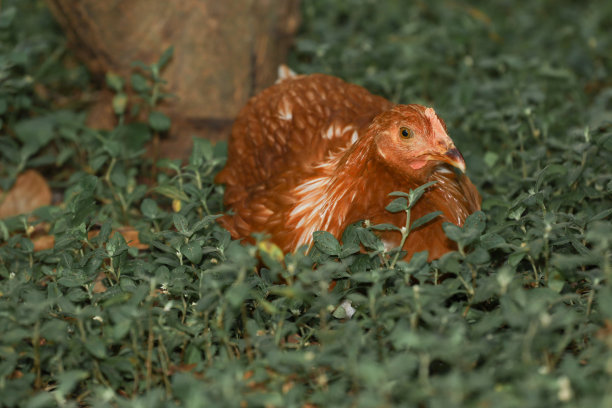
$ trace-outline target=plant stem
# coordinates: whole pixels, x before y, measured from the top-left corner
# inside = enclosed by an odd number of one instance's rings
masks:
[[[168,368],[170,359],[166,349],[164,345],[161,333],[158,337],[158,341],[159,347],[158,351],[159,359],[162,369],[163,374],[162,377],[167,395],[169,398],[172,394],[172,390],[171,385],[169,379],[170,374]]]
[[[390,270],[394,268],[397,261],[407,238],[410,232],[410,224],[411,212],[410,208],[405,210],[406,214],[406,217],[405,230],[402,231],[402,237],[401,242],[399,247],[399,251],[395,254],[394,258],[390,266]]]
[[[34,327],[34,333],[32,337],[32,341],[34,356],[34,369],[36,377],[34,386],[36,390],[42,388],[41,368],[40,361],[40,322],[41,321],[37,320]]]
[[[145,366],[146,366],[146,391],[150,390],[152,379],[152,359],[154,338],[153,331],[153,323],[151,306],[150,305],[148,316],[148,329],[147,350],[147,354]]]

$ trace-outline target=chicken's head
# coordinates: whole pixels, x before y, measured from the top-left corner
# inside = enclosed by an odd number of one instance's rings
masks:
[[[465,172],[465,161],[446,131],[446,126],[433,109],[414,104],[412,105],[397,105],[391,109],[380,114],[374,119],[369,129],[370,134],[373,138],[378,157],[385,165],[402,174],[408,174],[416,181],[424,182],[435,169],[441,166],[451,166]]]

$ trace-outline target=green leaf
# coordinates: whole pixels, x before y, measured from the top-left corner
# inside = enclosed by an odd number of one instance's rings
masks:
[[[463,232],[461,228],[454,224],[449,222],[445,222],[444,224],[443,222],[443,229],[447,237],[453,241],[458,242],[462,240],[463,236]]]
[[[91,158],[89,164],[93,171],[97,171],[109,160],[109,156],[106,153],[98,152],[99,155],[95,156]]]
[[[194,264],[199,264],[203,256],[203,252],[202,247],[200,243],[196,241],[192,241],[180,247],[181,252],[188,260]]]
[[[459,245],[464,247],[471,244],[480,237],[486,226],[486,217],[482,211],[478,211],[468,216],[462,228],[447,222],[443,224],[443,228],[448,238],[458,243]]]
[[[20,240],[21,249],[27,253],[33,253],[34,249],[34,245],[32,241],[28,238],[24,237],[23,236]]]
[[[195,166],[199,166],[208,161],[212,160],[213,156],[213,151],[212,146],[209,140],[201,138],[193,137],[193,149],[189,159],[190,164]]]
[[[113,110],[116,115],[123,115],[125,112],[127,105],[128,99],[126,94],[124,93],[119,93],[115,95],[114,95],[112,100],[112,104]]]
[[[73,226],[78,226],[87,222],[96,214],[97,208],[96,202],[91,198],[85,197],[75,202],[74,209],[74,214],[72,218],[71,222]]]
[[[9,237],[9,232],[6,223],[2,220],[0,218],[0,233],[1,233],[0,237],[3,241],[7,241]]]
[[[128,184],[128,178],[122,166],[117,166],[115,167],[114,167],[112,172],[110,176],[110,180],[112,184],[122,189],[126,188]]]
[[[603,220],[612,215],[612,208],[607,208],[609,209],[604,210],[593,216],[589,219],[589,222],[597,221],[599,220]]]
[[[173,222],[174,226],[178,229],[176,230],[183,235],[188,237],[192,235],[192,233],[189,229],[188,226],[188,222],[186,218],[182,215],[174,212],[173,217]]]
[[[482,234],[486,227],[486,218],[485,214],[481,211],[477,211],[470,215],[469,215],[464,224],[463,228],[466,234],[466,244],[471,244],[475,240]]]
[[[173,199],[184,201],[186,202],[189,201],[189,197],[175,186],[173,185],[161,185],[154,188],[154,191],[167,197]]]
[[[408,202],[406,198],[402,197],[401,197],[394,200],[388,205],[384,208],[388,211],[392,213],[395,213],[407,210],[408,208]]]
[[[58,373],[56,377],[59,385],[56,390],[61,396],[65,396],[72,392],[78,383],[79,382],[89,378],[89,372],[82,370],[68,370],[63,372]]]
[[[437,211],[430,213],[414,221],[410,226],[410,230],[412,231],[426,224],[441,215],[443,213],[440,211]]]
[[[53,130],[54,126],[54,121],[52,115],[48,115],[44,116],[41,116],[29,119],[25,119],[15,124],[14,129],[16,135],[20,141],[27,145],[31,145],[36,150],[47,144],[53,138],[54,134]]]
[[[521,217],[522,213],[525,211],[525,207],[521,205],[520,205],[508,212],[508,218],[518,221]]]
[[[343,303],[340,306],[336,307],[337,308],[333,311],[332,316],[337,319],[345,319],[349,317],[346,309]]]
[[[491,151],[487,151],[485,154],[483,159],[488,168],[492,168],[494,167],[498,160],[499,156],[497,153]]]
[[[547,179],[553,178],[558,176],[562,176],[566,175],[568,171],[566,167],[562,165],[558,164],[549,164],[536,174],[536,182],[535,191],[540,191],[541,186],[543,182]]]
[[[420,186],[415,189],[410,191],[409,196],[409,208],[412,208],[418,201],[425,192],[427,188],[437,183],[439,181],[431,181]]]
[[[139,74],[135,73],[131,75],[131,84],[133,88],[133,89],[140,93],[144,93],[148,91],[150,88],[149,84],[146,78]]]
[[[112,223],[110,219],[104,222],[101,227],[98,235],[96,238],[99,242],[103,243],[107,242],[109,238],[112,231]]]
[[[64,321],[55,319],[56,320],[49,320],[42,324],[40,332],[41,336],[48,340],[60,343],[64,341],[68,338],[68,323]]]
[[[360,228],[361,221],[350,224],[345,230],[342,235],[341,240],[344,245],[355,244],[359,246],[360,242],[357,233],[357,228]]]
[[[490,249],[503,247],[506,243],[503,237],[498,234],[494,233],[489,233],[482,235],[480,240],[481,244],[485,249],[490,250]]]
[[[115,257],[120,255],[127,251],[128,247],[126,243],[125,238],[117,230],[113,235],[108,241],[106,245],[106,250],[110,257]]]
[[[468,254],[466,258],[467,262],[468,262],[475,265],[480,265],[489,262],[490,258],[489,254],[485,249],[481,247],[478,247]]]
[[[563,288],[564,287],[566,282],[562,275],[560,274],[558,270],[553,270],[550,274],[548,280],[548,286],[549,288],[557,293],[560,293]]]
[[[16,15],[17,11],[17,9],[13,6],[9,6],[0,11],[0,29],[6,29],[10,27]]]
[[[439,261],[439,265],[442,271],[452,273],[457,273],[461,272],[462,268],[462,264],[460,262],[460,254],[457,252],[451,252],[442,256]]]
[[[153,111],[149,113],[148,122],[152,129],[159,132],[163,132],[169,129],[171,125],[171,121],[166,115],[161,112],[157,111]]]
[[[522,259],[526,256],[527,252],[516,252],[511,254],[508,258],[508,264],[514,267],[518,265]]]
[[[427,263],[428,259],[428,251],[422,251],[414,253],[407,266],[404,272],[411,273],[415,273],[422,269]]]
[[[339,255],[340,258],[345,258],[360,251],[360,247],[358,244],[352,243],[348,243],[350,244],[343,245]]]
[[[411,194],[403,192],[399,191],[395,191],[388,194],[390,196],[398,196],[407,198],[411,196],[409,195]]]
[[[225,293],[225,297],[229,303],[233,308],[238,308],[242,306],[249,296],[250,288],[247,284],[241,283],[243,284],[237,284],[233,286]]]
[[[81,189],[81,195],[86,197],[93,196],[97,188],[99,180],[96,176],[92,175],[85,175],[80,179],[78,184]]]
[[[64,295],[72,302],[76,303],[84,301],[90,298],[87,292],[80,287],[76,287],[71,289]]]
[[[374,230],[387,231],[401,231],[401,229],[393,224],[383,223],[384,224],[379,224],[371,226],[370,229]]]
[[[384,246],[382,242],[374,233],[367,229],[363,228],[358,228],[357,233],[362,244],[367,248],[375,250],[379,252],[384,251]]]
[[[57,280],[58,284],[65,287],[70,288],[80,287],[86,284],[90,280],[86,276],[82,275],[71,275],[69,276],[63,276]]]
[[[317,231],[313,233],[313,238],[315,245],[319,250],[325,254],[334,256],[338,256],[340,254],[341,248],[339,243],[335,237],[330,233],[326,231]]]
[[[110,157],[116,158],[120,156],[124,151],[121,141],[115,139],[108,135],[108,137],[103,138],[102,142],[104,151],[109,154]],[[117,129],[114,130],[117,131]]]
[[[192,226],[190,230],[192,234],[197,232],[205,228],[213,223],[215,219],[222,217],[221,213],[216,215],[208,215],[206,216],[202,219],[198,221]]]
[[[111,72],[107,72],[105,77],[106,81],[106,83],[112,90],[116,92],[120,92],[123,90],[124,84],[124,80],[118,75]]]
[[[146,217],[150,219],[155,219],[161,217],[161,211],[155,201],[149,198],[145,198],[142,202],[140,208],[142,214]]]
[[[159,70],[162,70],[168,62],[169,62],[173,55],[174,48],[173,46],[169,46],[163,53],[157,63],[157,65],[159,68]]]
[[[106,352],[106,348],[103,342],[99,337],[95,337],[91,336],[86,340],[84,345],[88,352],[94,357],[98,359],[105,359],[107,355]]]
[[[145,145],[152,137],[151,131],[146,124],[140,123],[130,123],[130,124],[118,126],[115,130],[116,138],[122,141],[125,147],[126,147],[133,152],[141,151],[146,147]]]
[[[29,408],[46,408],[56,406],[56,400],[51,393],[45,392],[40,392],[33,395],[24,402],[23,406],[27,406]]]

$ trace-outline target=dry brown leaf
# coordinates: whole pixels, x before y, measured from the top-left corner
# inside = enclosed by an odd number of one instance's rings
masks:
[[[12,188],[7,192],[0,191],[0,218],[5,218],[25,213],[28,213],[42,206],[50,205],[52,197],[51,190],[46,181],[39,172],[32,170],[28,170],[18,176],[16,181]]]
[[[106,277],[106,274],[102,271],[100,271],[94,282],[94,286],[92,292],[95,293],[101,293],[106,292],[107,288],[103,281]]]
[[[149,245],[139,242],[138,231],[132,227],[128,226],[124,226],[119,228],[116,230],[122,234],[126,241],[128,246],[137,248],[140,250],[144,250],[149,249]],[[111,232],[111,237],[113,234]]]
[[[34,245],[34,252],[36,252],[50,249],[54,247],[54,236],[52,235],[44,235],[42,236],[36,237],[32,239],[32,241]]]
[[[179,372],[193,372],[193,369],[198,365],[194,363],[190,364],[188,364],[183,363],[177,365],[171,364],[168,369],[168,375],[172,375]]]

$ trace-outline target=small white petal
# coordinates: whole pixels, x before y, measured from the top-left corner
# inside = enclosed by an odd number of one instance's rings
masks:
[[[340,306],[344,309],[346,314],[349,319],[354,315],[356,311],[352,306],[352,302],[349,300],[344,300],[341,304]]]

